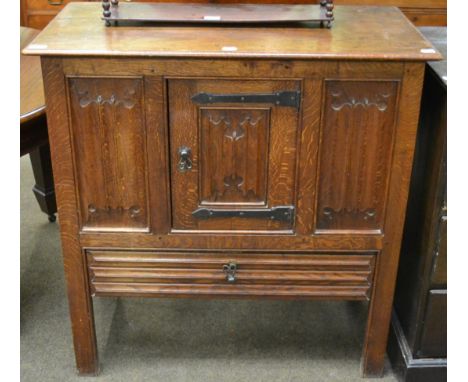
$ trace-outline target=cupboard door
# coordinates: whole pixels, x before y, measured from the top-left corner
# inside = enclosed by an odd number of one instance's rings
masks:
[[[359,233],[381,233],[383,227],[390,172],[396,116],[396,104],[399,85],[399,81],[372,81],[330,80],[325,82],[320,150],[316,226],[317,232],[340,232],[351,231]]]
[[[110,231],[149,231],[145,121],[143,102],[143,78],[69,78],[68,83],[70,98],[69,102],[76,176],[79,199],[81,225],[83,230]]]
[[[172,222],[174,230],[228,230],[267,231],[290,230],[294,225],[295,203],[295,183],[298,123],[300,96],[300,81],[280,80],[235,80],[169,79],[168,86],[171,164]]]

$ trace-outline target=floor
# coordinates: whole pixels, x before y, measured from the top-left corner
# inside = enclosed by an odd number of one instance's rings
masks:
[[[95,299],[94,306],[101,367],[99,379],[76,376],[59,241],[58,223],[49,223],[46,215],[40,212],[31,190],[33,182],[28,156],[21,158],[21,382],[70,381],[158,381],[171,382],[188,381],[219,382],[256,381],[288,381],[292,382],[309,381],[360,381],[360,354],[366,318],[366,304],[358,302],[250,301],[146,299]],[[387,362],[382,382],[397,381]]]

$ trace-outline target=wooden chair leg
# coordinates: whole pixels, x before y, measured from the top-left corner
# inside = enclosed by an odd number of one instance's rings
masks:
[[[32,151],[30,154],[30,158],[35,180],[35,184],[33,188],[33,192],[42,211],[48,215],[50,222],[54,222],[57,219],[55,215],[57,211],[56,201],[54,189],[54,182],[53,178],[49,144],[45,144]]]

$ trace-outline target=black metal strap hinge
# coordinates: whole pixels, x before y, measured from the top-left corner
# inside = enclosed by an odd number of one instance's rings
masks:
[[[294,107],[299,109],[301,100],[301,91],[282,91],[270,94],[220,94],[198,93],[191,98],[193,102],[200,104],[227,103],[267,103],[279,106]]]
[[[247,218],[266,219],[291,222],[294,220],[294,206],[279,206],[268,209],[251,209],[247,210],[233,209],[232,210],[226,209],[219,209],[199,208],[191,213],[196,218],[200,219],[219,218],[228,218],[232,217]]]

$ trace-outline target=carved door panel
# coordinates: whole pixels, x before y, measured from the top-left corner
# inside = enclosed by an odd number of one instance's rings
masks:
[[[316,231],[353,231],[365,233],[380,233],[383,227],[392,153],[396,113],[396,104],[399,85],[399,81],[339,81],[331,80],[325,82],[320,150],[316,226]]]
[[[295,201],[295,186],[298,122],[300,99],[300,81],[245,80],[214,80],[170,79],[169,84],[169,107],[172,207],[172,222],[174,230],[224,230],[271,231],[292,229],[294,225]]]
[[[70,116],[72,131],[76,178],[81,225],[83,230],[112,231],[149,231],[149,226],[146,153],[146,139],[143,100],[143,78],[68,78]]]

